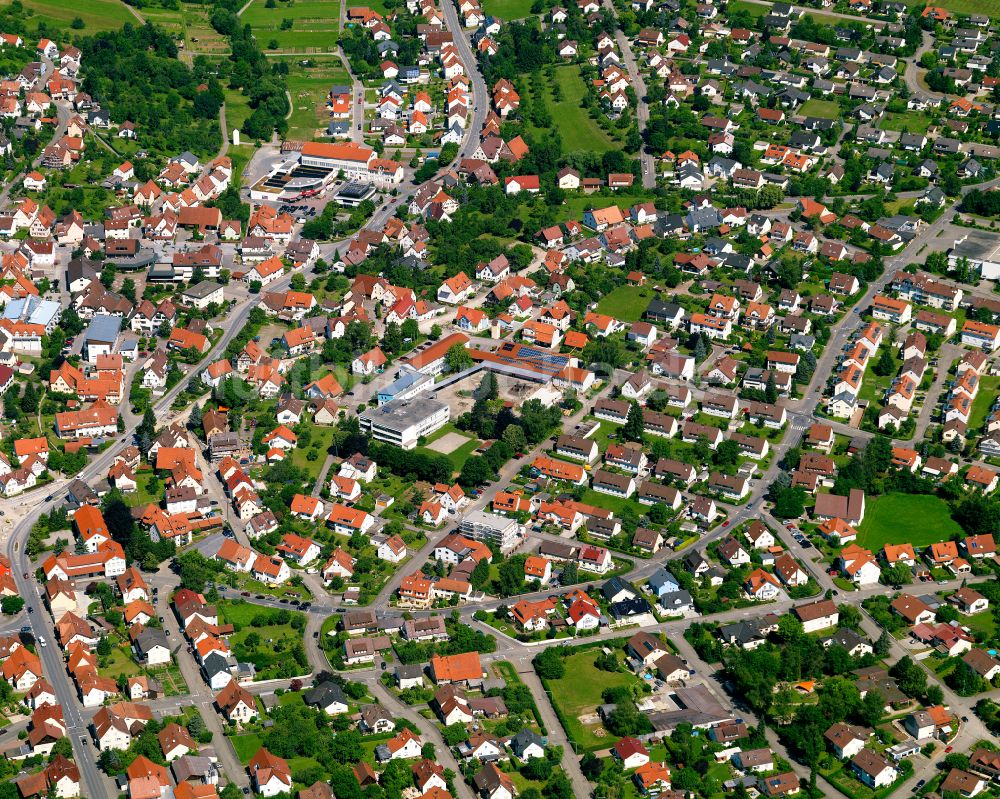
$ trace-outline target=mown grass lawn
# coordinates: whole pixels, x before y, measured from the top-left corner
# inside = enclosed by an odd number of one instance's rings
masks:
[[[601,299],[598,303],[597,311],[622,321],[631,322],[639,321],[649,303],[655,296],[653,289],[647,287],[626,285],[618,287]]]
[[[246,764],[256,753],[262,745],[262,737],[252,733],[242,735],[232,736],[230,740],[241,763]]]
[[[520,19],[530,16],[533,0],[484,0],[483,7],[484,13],[494,16],[506,21]]]
[[[980,380],[980,389],[973,403],[968,426],[970,430],[981,428],[997,397],[997,393],[1000,388],[1000,376],[985,375]]]
[[[429,436],[425,445],[417,448],[417,450],[435,456],[443,455],[451,461],[453,468],[456,473],[460,472],[466,460],[473,454],[480,444],[479,440],[465,431],[460,430],[453,424],[449,423]],[[468,439],[450,453],[442,453],[428,446],[450,433],[455,433]]]
[[[621,144],[617,142],[590,116],[582,105],[582,101],[587,92],[587,87],[577,65],[566,65],[555,68],[555,83],[559,86],[561,93],[560,101],[554,100],[550,91],[546,91],[544,101],[552,117],[553,124],[561,135],[564,152],[586,151],[595,152],[599,154],[609,150],[621,149]],[[507,2],[522,2],[522,0],[503,0]]]
[[[606,731],[600,723],[585,725],[579,717],[594,713],[603,700],[602,693],[607,688],[634,685],[638,680],[633,674],[625,672],[607,672],[599,670],[593,665],[599,650],[590,649],[571,655],[565,659],[566,670],[563,679],[547,681],[552,701],[561,711],[568,736],[578,745],[578,751],[594,751],[612,746],[618,739]]]
[[[963,623],[973,632],[983,632],[989,639],[993,638],[996,632],[996,622],[992,610],[968,616],[963,619]]]
[[[127,677],[138,675],[140,672],[140,668],[131,657],[128,649],[123,646],[117,646],[113,648],[108,660],[108,665],[99,669],[99,673],[103,676],[116,680],[123,675]]]
[[[843,115],[839,105],[836,101],[816,99],[809,100],[802,105],[800,112],[803,116],[808,116],[833,119],[838,119]]]
[[[931,118],[922,112],[915,112],[895,113],[889,113],[883,123],[882,128],[887,130],[900,131],[905,130],[910,133],[925,133],[930,125]]]
[[[627,499],[620,497],[595,491],[589,488],[583,495],[582,502],[607,509],[612,511],[619,516],[626,507],[636,510],[640,507],[634,499],[635,494],[631,497]]]
[[[947,504],[936,496],[894,493],[866,499],[866,509],[864,521],[859,526],[859,544],[874,551],[886,544],[910,543],[919,547],[950,539],[954,533],[961,532],[961,527],[952,519]]]

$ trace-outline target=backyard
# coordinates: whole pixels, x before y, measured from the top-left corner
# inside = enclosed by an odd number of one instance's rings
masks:
[[[926,133],[932,119],[925,114],[918,112],[907,112],[905,113],[893,113],[887,114],[882,126],[883,129],[895,131],[904,131],[914,133]]]
[[[858,544],[875,551],[886,544],[910,543],[917,547],[923,547],[933,543],[950,539],[953,534],[961,532],[961,528],[952,518],[947,504],[940,498],[929,495],[896,493],[867,499],[864,521],[858,526]]]

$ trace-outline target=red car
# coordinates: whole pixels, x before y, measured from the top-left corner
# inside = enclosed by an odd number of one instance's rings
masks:
[[[722,525],[724,527],[728,527],[730,523],[730,521],[729,520],[725,520]]]
[[[949,746],[944,749],[946,754],[952,752],[953,750],[953,746]]]

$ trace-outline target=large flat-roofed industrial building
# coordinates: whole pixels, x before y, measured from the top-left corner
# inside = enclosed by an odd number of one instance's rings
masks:
[[[955,269],[962,258],[967,259],[972,269],[977,270],[983,279],[996,280],[1000,277],[1000,235],[991,232],[978,230],[969,230],[960,237],[956,239],[954,244],[948,252],[949,269]]]
[[[375,156],[375,150],[369,146],[352,142],[344,143],[330,143],[308,142],[303,145],[300,155],[300,163],[305,167],[313,167],[336,172],[343,171],[348,178],[367,176],[369,163]]]
[[[423,394],[403,399],[395,399],[361,414],[359,418],[361,431],[369,434],[377,440],[396,445],[404,449],[412,449],[416,447],[419,439],[437,431],[449,421],[450,409],[448,404]]]
[[[516,520],[478,510],[466,514],[460,522],[459,529],[463,534],[475,540],[495,544],[501,551],[506,552],[515,548],[521,542],[520,526]]]

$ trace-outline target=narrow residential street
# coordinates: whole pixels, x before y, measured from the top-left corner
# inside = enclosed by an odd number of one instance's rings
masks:
[[[646,99],[647,89],[641,72],[635,58],[630,40],[620,28],[616,28],[614,32],[615,39],[622,56],[637,98],[636,118],[640,134],[644,134],[649,118],[649,109]],[[640,146],[639,156],[642,167],[642,183],[645,188],[650,189],[656,187],[656,165],[654,156],[647,152],[644,144]],[[613,0],[603,0],[604,8],[617,17],[617,11]]]

